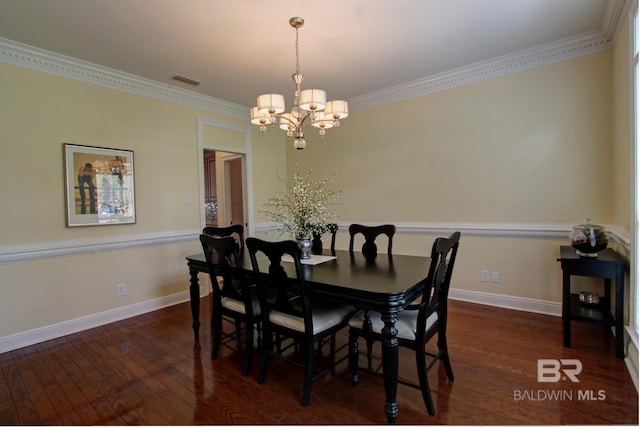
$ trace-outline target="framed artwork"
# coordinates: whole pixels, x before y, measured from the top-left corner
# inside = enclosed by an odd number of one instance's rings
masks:
[[[134,175],[134,151],[67,144],[64,144],[67,227],[102,225],[125,224],[136,223],[135,208]]]

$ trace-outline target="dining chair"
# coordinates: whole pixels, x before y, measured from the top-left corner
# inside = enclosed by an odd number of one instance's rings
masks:
[[[399,346],[415,351],[415,355],[419,384],[402,380],[398,382],[421,390],[423,399],[427,410],[430,415],[435,415],[435,409],[431,395],[428,379],[428,373],[439,359],[444,366],[447,376],[450,381],[454,380],[447,344],[446,334],[448,298],[450,283],[459,245],[460,232],[455,232],[447,238],[441,237],[434,241],[431,252],[431,260],[422,297],[419,303],[409,306],[403,311],[399,313],[395,326],[397,330],[397,337]],[[352,371],[352,382],[354,386],[358,383],[358,336],[368,337],[363,328],[364,314],[361,310],[349,320],[349,337],[350,363]],[[375,313],[370,316],[373,325],[371,335],[375,341],[382,341],[381,331],[384,326],[380,313]],[[435,354],[426,352],[425,345],[437,334],[437,350]],[[427,366],[427,356],[431,357]]]
[[[392,255],[392,249],[393,237],[396,231],[395,225],[389,224],[374,226],[369,226],[358,224],[351,224],[349,227],[350,240],[349,247],[349,251],[353,253],[355,239],[358,234],[362,234],[365,240],[360,252],[367,257],[375,257],[377,254],[377,246],[375,242],[378,236],[385,234],[388,239],[387,254]]]
[[[242,224],[233,224],[233,225],[222,227],[207,226],[203,228],[202,233],[209,235],[222,237],[229,236],[236,236],[237,241],[239,242],[240,248],[239,254],[244,257],[245,246],[244,237],[244,228]]]
[[[232,236],[226,236],[222,237],[203,234],[200,237],[213,288],[212,296],[213,302],[211,324],[213,334],[211,358],[216,359],[222,340],[229,338],[242,342],[242,334],[244,330],[246,351],[243,375],[247,376],[249,372],[253,353],[254,324],[258,334],[258,347],[260,347],[261,335],[261,310],[256,286],[251,284],[243,272],[239,250],[239,242]],[[234,332],[228,333],[224,331],[223,320],[233,321],[235,327]],[[218,276],[222,278],[221,282],[218,281]]]
[[[274,357],[282,359],[304,369],[304,379],[302,405],[307,406],[310,399],[312,382],[341,362],[348,358],[348,354],[336,360],[335,352],[331,355],[333,360],[329,366],[315,374],[315,345],[339,330],[346,327],[349,319],[355,310],[350,306],[326,302],[314,297],[309,286],[304,279],[303,266],[300,261],[301,251],[297,243],[291,240],[270,242],[249,236],[246,242],[254,273],[257,281],[263,318],[263,338],[262,357],[258,382],[263,385],[266,375],[268,360]],[[289,338],[295,343],[280,349],[274,348],[273,335]],[[282,264],[284,255],[291,257],[294,272],[289,278]],[[288,353],[290,348],[298,349],[297,342],[304,358],[304,364],[295,359],[297,351],[292,354]],[[276,298],[266,298],[274,292]]]
[[[358,234],[362,234],[364,238],[364,242],[361,251],[365,258],[372,259],[377,256],[377,247],[375,240],[383,234],[387,236],[388,243],[387,248],[387,255],[391,258],[392,252],[393,237],[396,231],[395,225],[389,224],[374,226],[368,226],[354,223],[349,226],[350,241],[349,246],[349,251],[353,256],[355,238]],[[363,329],[367,334],[371,329],[371,324],[368,309],[363,312]],[[373,340],[364,336],[367,344],[367,356],[369,363],[371,367],[372,358]]]
[[[322,253],[323,248],[322,237],[323,234],[313,232],[312,249],[310,250],[314,253],[318,254]],[[336,235],[339,227],[337,223],[328,223],[327,226],[327,232],[331,233],[331,244],[330,248],[332,253],[336,252],[335,251],[335,245]]]

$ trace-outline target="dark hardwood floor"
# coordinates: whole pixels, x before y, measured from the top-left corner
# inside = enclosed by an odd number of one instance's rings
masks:
[[[254,357],[251,375],[241,377],[242,349],[236,342],[223,346],[217,360],[210,360],[209,300],[202,298],[200,343],[194,341],[188,302],[179,305],[0,355],[0,424],[96,425],[113,424],[179,425],[202,424],[382,424],[386,422],[382,379],[363,372],[358,387],[351,387],[349,369],[345,363],[315,382],[309,407],[301,407],[302,371],[279,360],[271,361],[265,384],[257,384],[259,356]],[[623,361],[615,358],[611,333],[598,325],[573,322],[573,349],[563,349],[561,318],[451,301],[448,338],[455,380],[449,383],[442,368],[435,368],[429,376],[438,415],[428,416],[419,391],[402,385],[398,387],[399,424],[514,425],[582,424],[619,424],[638,425],[638,395]],[[584,367],[577,383],[562,379],[556,383],[537,381],[537,359],[579,359]],[[416,376],[412,353],[400,349],[400,376],[407,379]],[[336,344],[339,348],[348,341],[346,331],[337,335]],[[380,365],[380,348],[375,348],[374,364]],[[367,363],[361,352],[361,367]]]

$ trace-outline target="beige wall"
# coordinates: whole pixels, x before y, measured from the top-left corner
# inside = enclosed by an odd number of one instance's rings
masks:
[[[613,223],[628,232],[630,236],[635,227],[634,222],[634,176],[635,154],[633,136],[633,63],[630,53],[633,45],[632,36],[631,14],[627,14],[626,18],[617,38],[613,52],[612,63],[613,83],[612,134],[613,168],[612,172],[614,183]],[[637,284],[635,279],[637,266],[631,263],[631,274],[625,275],[625,298],[628,315],[625,324],[637,325],[638,301],[638,295]],[[635,250],[621,245],[614,245],[615,249],[631,258],[637,249],[637,241]],[[635,365],[636,373],[638,359],[636,338],[634,347],[630,344],[628,352]],[[633,242],[635,238],[629,238]]]
[[[0,328],[0,338],[11,335],[117,309],[132,304],[137,304],[185,291],[189,284],[184,257],[198,250],[196,243],[187,242],[178,244],[171,244],[112,251],[105,251],[65,257],[4,264],[0,265],[0,285],[3,295],[0,304],[1,317]],[[125,282],[127,295],[123,297],[117,297],[115,285]]]
[[[633,153],[632,104],[633,100],[632,65],[629,53],[631,49],[631,26],[630,19],[626,19],[617,39],[613,54],[612,64],[613,82],[612,134],[611,143],[613,151],[613,161],[615,166],[612,172],[614,182],[614,215],[613,222],[617,225],[631,231],[633,212],[632,199],[633,179]]]
[[[297,165],[319,177],[337,172],[335,186],[346,191],[337,210],[340,222],[539,224],[576,223],[589,216],[599,223],[615,222],[628,230],[627,218],[618,214],[629,202],[611,187],[624,185],[627,163],[615,174],[613,163],[625,155],[623,141],[616,150],[612,149],[614,94],[612,86],[612,51],[608,51],[352,114],[337,133],[330,129],[323,142],[310,129],[306,136],[308,147],[299,155],[279,131],[270,129],[265,138],[252,126],[251,142],[253,201],[256,224],[264,221],[257,212],[266,199],[281,190],[277,175],[291,174]],[[195,197],[199,191],[196,118],[203,117],[243,127],[247,122],[216,116],[210,113],[0,63],[3,95],[0,99],[0,135],[3,166],[0,170],[4,203],[0,215],[3,246],[56,243],[77,240],[199,229],[200,213]],[[185,291],[188,284],[184,255],[199,251],[198,242],[183,242],[41,260],[0,264],[1,313],[0,338]],[[454,283],[455,288],[558,303],[560,299],[560,274],[556,248],[566,240],[463,236]],[[137,224],[105,227],[65,228],[62,149],[64,142],[134,150],[135,154]],[[426,234],[399,234],[393,249],[399,253],[426,253],[435,236]],[[480,283],[480,268],[501,272],[500,284]],[[216,145],[220,130],[206,130],[203,145]],[[115,284],[127,283],[127,297],[115,297]],[[346,234],[340,233],[338,247],[347,247]],[[190,193],[195,203],[184,205],[184,193]]]
[[[55,248],[108,239],[155,236],[190,231],[196,236],[200,226],[197,126],[198,117],[250,128],[246,122],[217,116],[207,112],[6,64],[0,64],[2,91],[0,98],[0,150],[4,165],[1,169],[3,207],[0,211],[1,253],[11,249]],[[85,254],[0,264],[0,314],[0,338],[62,322],[111,311],[186,291],[189,283],[184,256],[201,250],[196,238],[191,242],[179,242],[112,251],[96,251]],[[63,143],[134,150],[137,224],[128,225],[66,228],[65,217]],[[254,144],[253,167],[254,187],[261,192],[272,192],[280,182],[271,178],[273,169],[285,170],[284,142],[280,136],[269,136],[259,144]],[[204,138],[210,143],[234,144],[236,140],[223,131],[207,128]],[[116,297],[115,285],[126,283],[127,296]],[[184,204],[185,192],[191,195],[192,204]],[[252,138],[261,137],[255,131]]]
[[[302,172],[311,169],[318,178],[336,172],[335,187],[345,190],[341,206],[335,208],[341,222],[477,224],[576,224],[588,216],[598,223],[608,224],[614,221],[614,185],[628,176],[629,161],[625,161],[617,175],[613,175],[612,124],[612,52],[608,51],[417,98],[353,114],[343,122],[338,133],[329,130],[323,141],[309,131],[307,148],[302,156],[288,150],[289,175],[297,166]],[[561,302],[561,272],[557,260],[559,246],[569,240],[467,236],[463,233],[459,258],[452,286],[458,289],[555,302]],[[400,235],[394,241],[394,252],[425,255],[436,235]],[[480,269],[500,272],[500,284],[480,282]],[[575,288],[584,289],[594,286],[590,280],[574,278]],[[616,203],[629,204],[629,193],[619,194]],[[347,247],[347,235],[340,235],[338,247]],[[629,223],[618,224],[628,230]]]
[[[344,190],[343,204],[337,211],[345,221],[359,221],[509,223],[578,223],[588,216],[598,223],[610,223],[613,218],[611,127],[611,52],[604,52],[393,104],[353,114],[343,122],[338,133],[330,129],[322,142],[311,131],[307,133],[308,147],[301,156],[289,149],[288,162],[292,168],[297,162],[302,170],[310,168],[321,177],[336,172],[336,186]]]
[[[194,166],[196,155],[196,111],[183,107],[93,85],[8,65],[0,64],[0,73],[3,83],[3,95],[0,99],[2,157],[9,161],[0,171],[0,179],[7,185],[3,186],[4,200],[10,200],[1,211],[3,230],[3,245],[16,244],[162,231],[191,228],[199,218],[198,204],[184,205],[183,192],[197,193],[197,170]],[[137,224],[128,226],[80,228],[65,228],[64,206],[63,147],[64,143],[134,150]]]

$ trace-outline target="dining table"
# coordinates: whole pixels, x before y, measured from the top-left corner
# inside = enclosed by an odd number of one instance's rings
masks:
[[[308,260],[303,260],[303,274],[314,295],[318,294],[342,304],[347,304],[362,309],[379,312],[385,325],[382,331],[382,363],[385,393],[385,403],[384,410],[389,424],[395,424],[398,414],[397,393],[399,364],[397,330],[395,326],[399,313],[416,299],[422,295],[426,281],[430,258],[425,256],[379,254],[374,257],[365,257],[362,253],[343,250],[331,251],[326,249],[321,253],[315,254]],[[190,277],[190,298],[193,321],[193,329],[197,340],[199,332],[200,292],[198,273],[209,273],[203,253],[186,256]],[[295,277],[294,263],[283,260],[282,264],[289,277]],[[253,274],[249,256],[242,256],[243,269],[249,274]]]

